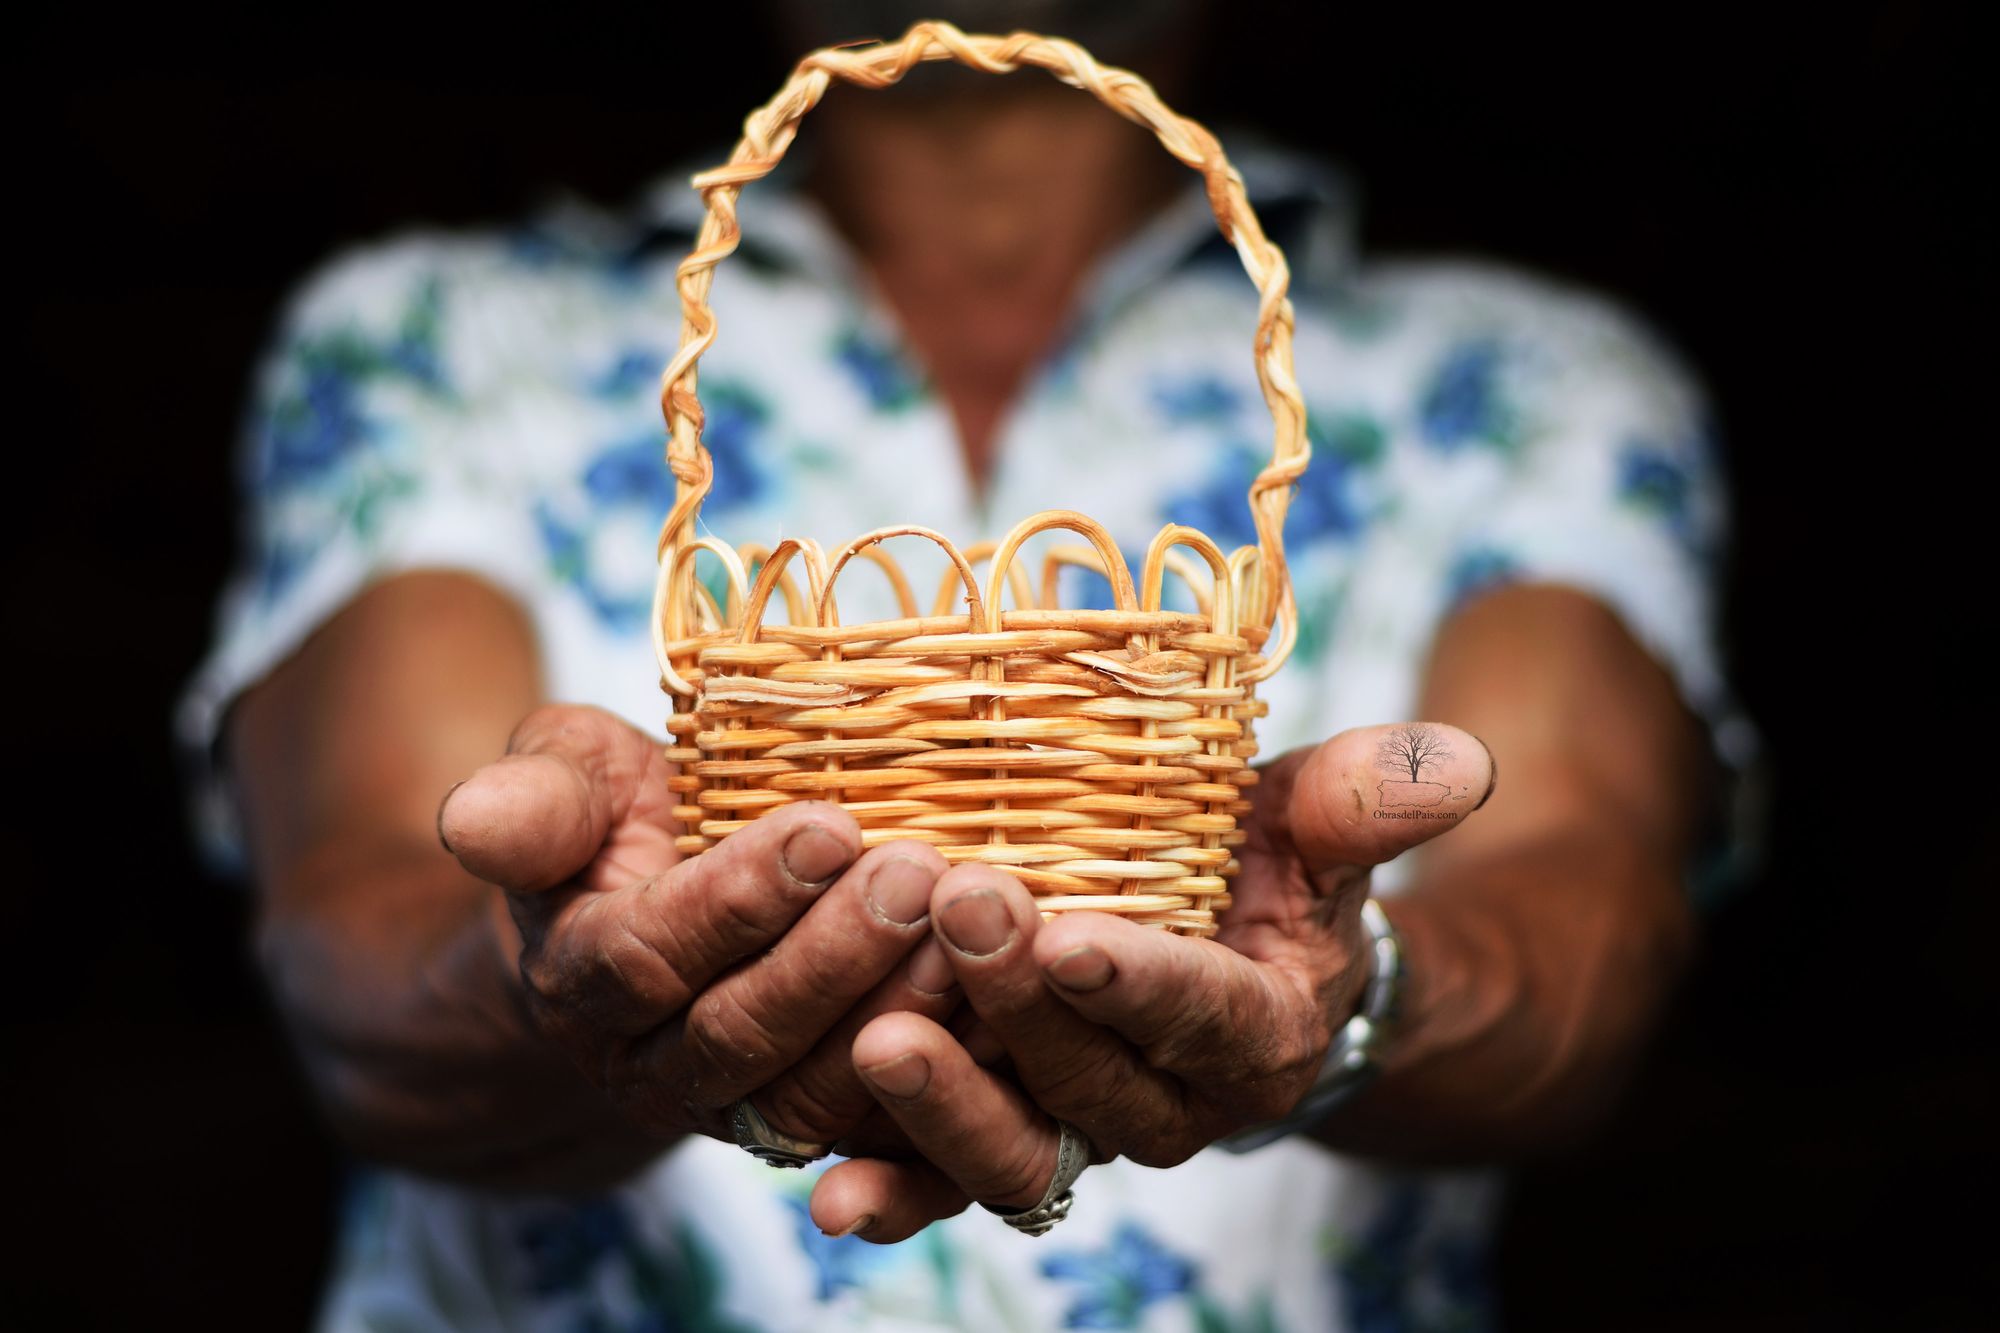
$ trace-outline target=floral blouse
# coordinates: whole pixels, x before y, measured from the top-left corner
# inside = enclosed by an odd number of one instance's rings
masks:
[[[179,734],[196,766],[198,821],[219,856],[239,845],[211,745],[227,705],[368,583],[416,566],[468,569],[509,592],[532,617],[552,697],[603,705],[659,733],[667,711],[647,632],[655,533],[673,498],[655,393],[679,329],[673,274],[698,218],[698,200],[677,177],[629,216],[565,207],[511,232],[406,234],[338,257],[301,287],[261,368],[241,445],[245,553],[223,599],[214,646],[181,700]],[[1213,1148],[1168,1171],[1118,1161],[1085,1172],[1072,1216],[1046,1238],[1021,1237],[978,1208],[890,1247],[822,1236],[805,1209],[815,1172],[775,1172],[724,1142],[687,1140],[626,1186],[585,1202],[496,1197],[395,1173],[364,1172],[352,1192],[322,1318],[325,1330],[1280,1330],[1479,1328],[1490,1322],[1483,1258],[1496,1181],[1490,1174],[1389,1172],[1293,1137],[1239,1156]],[[1507,580],[1561,581],[1601,598],[1664,665],[1734,765],[1753,741],[1719,674],[1714,595],[1725,504],[1701,396],[1671,355],[1630,318],[1594,296],[1476,263],[1357,264],[1339,180],[1299,159],[1262,151],[1241,158],[1254,202],[1295,268],[1296,351],[1314,448],[1286,527],[1302,622],[1295,656],[1266,686],[1265,754],[1412,712],[1427,642],[1459,601]],[[1002,425],[995,472],[982,497],[969,482],[948,412],[829,225],[781,176],[744,194],[744,250],[721,268],[712,294],[721,332],[701,374],[715,478],[703,522],[731,544],[807,533],[829,546],[880,524],[921,522],[969,545],[1051,505],[1086,510],[1137,554],[1164,519],[1193,524],[1228,547],[1255,540],[1244,496],[1271,438],[1250,355],[1255,295],[1209,219],[1198,184],[1098,268],[1070,328]],[[859,577],[842,582],[842,610],[854,619],[891,614],[885,584]],[[938,585],[920,544],[905,543],[919,589]],[[1064,604],[1110,596],[1077,570]]]

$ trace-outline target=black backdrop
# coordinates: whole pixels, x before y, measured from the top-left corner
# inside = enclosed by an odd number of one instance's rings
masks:
[[[1501,1287],[1518,1328],[1967,1327],[1993,1311],[1977,1220],[1991,1196],[1996,1098],[1982,1050],[1997,1010],[1987,974],[1995,864],[1984,781],[1992,672],[1972,646],[1992,601],[1976,512],[1993,438],[1973,394],[1990,352],[1987,153],[1975,154],[1971,16],[1950,6],[1889,2],[1791,24],[1749,10],[1616,9],[1582,23],[1431,12],[1310,17],[1233,4],[1195,109],[1338,155],[1365,184],[1367,244],[1377,252],[1481,252],[1609,289],[1644,312],[1686,351],[1714,389],[1732,456],[1741,538],[1730,590],[1736,676],[1777,760],[1768,870],[1719,916],[1684,1001],[1614,1123],[1571,1155],[1524,1173],[1501,1244]],[[249,363],[287,286],[333,247],[417,220],[467,223],[518,215],[558,183],[611,203],[685,153],[720,142],[784,72],[777,51],[741,20],[577,13],[473,30],[408,13],[214,20],[177,13],[132,28],[83,11],[20,28],[10,89],[16,174],[13,304],[23,323],[5,553],[17,703],[7,729],[25,789],[6,804],[10,1145],[29,1187],[4,1279],[63,1325],[145,1326],[184,1314],[216,1327],[292,1328],[308,1317],[341,1171],[304,1104],[245,957],[242,896],[204,876],[189,849],[167,736],[167,705],[200,654],[234,537],[229,451]]]

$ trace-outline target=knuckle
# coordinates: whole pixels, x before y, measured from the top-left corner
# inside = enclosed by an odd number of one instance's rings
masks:
[[[1057,1116],[1075,1121],[1088,1117],[1095,1119],[1114,1109],[1123,1099],[1121,1091],[1125,1086],[1116,1052],[1106,1044],[1090,1043],[1083,1048],[1070,1052],[1049,1069],[1030,1080],[1030,1090],[1039,1104]]]
[[[1010,1150],[995,1157],[984,1179],[975,1183],[974,1193],[989,1200],[1025,1199],[1031,1203],[1045,1190],[1053,1173],[1053,1156],[1043,1151],[1035,1136],[1027,1136]]]
[[[732,1090],[754,1085],[770,1075],[778,1064],[778,1044],[774,1035],[748,1010],[727,986],[708,989],[689,1007],[683,1037],[695,1082],[706,1089],[718,1086]]]
[[[716,957],[732,957],[760,945],[770,937],[782,923],[773,920],[773,906],[784,891],[781,877],[773,877],[768,884],[758,883],[751,876],[739,873],[720,877],[720,883],[708,886],[708,892],[685,896],[698,903],[705,902],[708,911],[692,914],[691,924],[704,938],[705,952]],[[700,866],[699,858],[689,865]]]
[[[1009,1032],[1038,1028],[1037,1020],[1059,1008],[1061,1004],[1052,998],[1026,950],[1010,950],[1008,959],[997,967],[968,966],[960,981],[977,1012],[995,1026]]]
[[[1277,1039],[1277,1046],[1271,1062],[1273,1074],[1282,1081],[1310,1081],[1324,1061],[1327,1047],[1310,1033],[1300,1029],[1291,1029]]]
[[[1149,1063],[1161,1068],[1172,1069],[1186,1062],[1187,1058],[1202,1045],[1205,1035],[1219,1010],[1212,1007],[1226,1002],[1226,997],[1216,995],[1210,987],[1202,987],[1183,996],[1171,1011],[1163,1017],[1142,1049]]]
[[[1292,1079],[1272,1079],[1259,1082],[1242,1089],[1239,1108],[1247,1120],[1254,1123],[1281,1119],[1290,1114],[1303,1094],[1303,1087]]]
[[[1148,1101],[1128,1114],[1129,1140],[1118,1145],[1122,1154],[1149,1168],[1168,1168],[1184,1162],[1220,1135],[1204,1133],[1201,1123],[1203,1108],[1184,1087],[1176,1085],[1166,1090],[1163,1098]]]
[[[636,932],[630,921],[620,917],[598,932],[589,952],[589,967],[596,986],[617,996],[643,1000],[657,991],[659,958]]]
[[[797,1008],[807,997],[815,997],[822,1006],[836,997],[845,997],[857,991],[857,974],[872,966],[872,960],[856,949],[857,940],[834,937],[817,929],[811,921],[786,935],[782,946],[765,955],[761,963],[763,987],[773,1002],[783,1002]]]
[[[842,1138],[858,1124],[867,1108],[866,1095],[857,1082],[847,1096],[836,1085],[837,1081],[821,1071],[802,1068],[766,1086],[760,1094],[767,1120],[783,1132],[815,1142],[832,1143]]]
[[[1185,1162],[1209,1142],[1184,1122],[1163,1125],[1125,1150],[1123,1155],[1140,1165],[1155,1169],[1171,1168]]]
[[[558,704],[541,704],[532,709],[518,722],[508,738],[505,752],[509,754],[519,753],[541,738],[553,735],[560,735],[574,727],[575,707]]]
[[[679,984],[671,966],[636,928],[629,913],[619,909],[619,899],[603,898],[586,901],[560,931],[523,956],[524,977],[549,1004],[572,1011],[578,1020],[622,1030],[650,1027],[673,1008]]]
[[[618,913],[603,923],[590,942],[586,972],[590,981],[590,1004],[602,1019],[621,1027],[649,1027],[669,1012],[681,991],[673,967],[634,926],[626,913]]]

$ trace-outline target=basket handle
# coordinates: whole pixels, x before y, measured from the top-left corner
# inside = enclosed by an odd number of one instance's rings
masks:
[[[694,541],[700,504],[712,484],[712,462],[701,440],[703,411],[697,395],[697,361],[715,340],[717,324],[708,302],[715,266],[736,249],[741,235],[735,205],[742,185],[768,175],[789,148],[800,122],[836,79],[874,89],[894,84],[919,62],[950,59],[990,73],[1009,73],[1026,64],[1046,69],[1063,82],[1090,92],[1121,115],[1152,130],[1169,153],[1203,175],[1212,212],[1224,237],[1232,243],[1261,297],[1253,348],[1259,383],[1275,424],[1273,459],[1250,483],[1249,501],[1265,572],[1258,607],[1244,608],[1246,627],[1268,632],[1288,582],[1281,532],[1293,485],[1309,459],[1303,404],[1294,374],[1288,268],[1281,250],[1266,237],[1246,197],[1243,181],[1207,128],[1168,109],[1142,77],[1101,64],[1073,42],[1020,31],[1006,36],[965,34],[947,22],[918,22],[898,42],[821,49],[803,58],[775,97],[750,115],[727,164],[692,178],[707,207],[694,249],[679,265],[676,279],[684,313],[679,349],[663,373],[661,401],[670,436],[666,459],[676,479],[676,499],[660,533],[659,556]]]

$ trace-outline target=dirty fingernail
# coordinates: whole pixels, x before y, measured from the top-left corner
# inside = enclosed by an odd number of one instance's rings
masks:
[[[956,983],[956,976],[941,944],[935,935],[929,935],[921,942],[911,956],[907,973],[909,984],[917,990],[936,997],[949,993]]]
[[[865,1075],[872,1084],[890,1096],[902,1100],[911,1100],[921,1095],[926,1088],[932,1073],[927,1062],[921,1055],[909,1053],[864,1070]]]
[[[816,885],[828,882],[848,861],[848,848],[844,841],[820,824],[813,822],[792,833],[784,845],[782,857],[786,872],[801,885]]]
[[[1006,905],[998,893],[991,889],[979,889],[955,899],[943,910],[940,922],[946,941],[963,953],[978,956],[990,955],[1002,949],[1014,935],[1014,924]]]
[[[1107,985],[1115,975],[1115,968],[1110,959],[1095,947],[1086,945],[1065,953],[1052,962],[1047,969],[1049,975],[1065,989],[1081,992],[1095,991]]]
[[[896,925],[909,925],[922,919],[926,914],[935,877],[923,864],[907,856],[895,856],[882,863],[875,871],[866,889],[866,896],[878,914]]]

